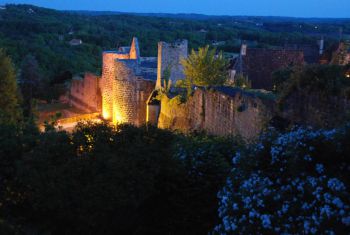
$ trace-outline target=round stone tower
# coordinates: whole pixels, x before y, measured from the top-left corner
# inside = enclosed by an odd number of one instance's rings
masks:
[[[136,88],[137,90],[135,73],[138,69],[140,61],[139,47],[137,38],[133,38],[131,47],[122,47],[115,51],[107,51],[103,52],[103,68],[101,81],[102,105],[102,112],[104,119],[112,121],[115,123],[127,123],[136,124],[137,120],[137,105]]]
[[[115,64],[114,66],[115,61],[118,57],[118,54],[114,51],[105,51],[102,56],[103,58],[103,64],[101,82],[100,87],[101,85],[102,105],[102,114],[104,119],[108,120],[112,120],[113,118],[113,102],[114,98],[113,94],[114,94],[115,74]]]
[[[113,95],[114,93],[113,108],[113,123],[130,123],[134,124],[135,122],[137,110],[135,90],[136,84],[135,80],[136,80],[135,76],[131,68],[124,63],[126,62],[120,61],[115,61],[115,79],[114,90]]]

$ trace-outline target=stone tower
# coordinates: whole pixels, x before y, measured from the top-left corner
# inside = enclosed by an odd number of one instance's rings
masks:
[[[117,51],[105,51],[102,56],[103,60],[102,75],[100,83],[102,99],[102,114],[104,119],[109,120],[113,120],[113,106],[115,97],[113,96],[115,88],[115,83],[114,79],[116,75],[115,74],[115,68],[114,64],[117,58],[118,58],[118,54]]]
[[[171,84],[175,85],[178,80],[184,79],[183,67],[181,64],[181,59],[188,57],[188,40],[179,40],[173,43],[159,42],[158,45],[158,63],[157,76],[156,89],[160,89],[163,85],[163,74],[166,69],[170,69],[170,76]]]
[[[153,80],[144,79],[145,71],[149,71],[149,68],[142,67],[142,64],[150,64],[149,59],[140,57],[140,52],[137,38],[133,38],[132,43],[130,47],[121,47],[115,51],[107,51],[103,52],[103,64],[102,75],[100,83],[102,99],[102,114],[104,119],[112,121],[114,123],[128,123],[136,125],[140,125],[146,122],[146,103],[147,99],[154,88],[155,72]],[[145,59],[148,63],[144,63]]]
[[[123,122],[130,123],[135,123],[135,115],[136,111],[135,98],[136,77],[135,76],[140,60],[140,55],[138,42],[137,38],[133,38],[131,47],[122,47],[117,51],[107,51],[103,52],[103,68],[101,81],[102,105],[102,113],[104,118],[112,121],[115,123]]]

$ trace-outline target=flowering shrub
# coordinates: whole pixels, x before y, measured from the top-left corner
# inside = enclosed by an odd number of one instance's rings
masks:
[[[314,130],[302,128],[296,128],[288,133],[280,134],[270,130],[267,134],[263,135],[258,143],[239,152],[232,158],[233,168],[227,180],[226,185],[218,194],[219,200],[219,216],[221,220],[220,224],[216,226],[213,233],[226,234],[350,234],[350,228],[350,166],[349,162],[350,154],[350,124],[340,129],[328,130]]]

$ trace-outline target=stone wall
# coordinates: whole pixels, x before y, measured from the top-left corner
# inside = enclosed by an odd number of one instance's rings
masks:
[[[195,104],[193,97],[185,103],[181,103],[179,97],[177,97],[170,99],[166,96],[164,94],[161,99],[160,112],[158,122],[158,128],[174,130],[178,130],[184,132],[188,132],[193,130],[191,126],[190,106]],[[193,114],[196,115],[198,114]]]
[[[71,85],[69,101],[70,105],[83,111],[88,112],[100,112],[102,107],[101,100],[101,95],[100,91],[99,82],[100,78],[90,73],[86,73],[84,78],[77,77],[73,79]]]
[[[114,95],[113,95],[115,91],[115,79],[114,79],[116,75],[114,63],[117,58],[118,58],[118,54],[116,52],[112,51],[106,51],[108,52],[104,52],[102,56],[103,60],[102,75],[100,85],[101,85],[102,103],[102,114],[104,119],[108,120],[112,120],[113,118],[113,111]]]
[[[185,103],[181,103],[179,97],[171,99],[165,96],[162,97],[161,104],[161,109],[158,123],[158,127],[174,130],[179,130],[183,132],[188,132],[197,130],[199,131],[203,130],[210,134],[219,135],[239,135],[246,139],[253,139],[257,136],[271,119],[273,114],[274,101],[263,100],[253,95],[238,89],[231,88],[228,90],[211,90],[197,89],[192,96]]]
[[[136,79],[134,75],[132,70],[123,62],[118,60],[114,62],[116,76],[114,79],[113,103],[113,122],[116,123],[120,122],[133,123],[135,122],[137,109],[136,102],[136,96],[135,92],[136,84]]]
[[[162,80],[164,70],[165,70],[169,67],[171,70],[170,79],[172,84],[176,84],[177,80],[184,79],[183,67],[180,62],[182,58],[188,58],[188,40],[181,40],[173,43],[159,42],[158,45],[158,59],[157,82],[157,89],[161,88],[162,84]]]
[[[148,99],[155,87],[155,82],[151,80],[146,80],[141,78],[137,78],[136,81],[136,87],[135,91],[136,97],[136,102],[137,110],[136,115],[135,125],[139,126],[145,124],[147,121],[147,103]]]

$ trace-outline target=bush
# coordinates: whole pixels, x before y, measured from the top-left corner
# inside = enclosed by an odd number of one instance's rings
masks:
[[[22,234],[172,234],[204,234],[211,230],[219,221],[216,212],[218,208],[216,196],[218,190],[223,187],[230,168],[230,160],[241,143],[228,138],[209,137],[205,135],[182,136],[150,126],[136,127],[128,125],[111,126],[107,124],[80,123],[72,133],[57,131],[51,128],[42,133],[29,127],[23,128],[0,127],[0,156],[2,164],[0,168],[0,231],[13,230]]]
[[[219,192],[220,207],[218,212],[222,222],[215,228],[214,233],[227,234],[324,234],[350,234],[350,195],[349,191],[350,185],[349,165],[350,147],[350,125],[343,128],[335,130],[316,130],[297,128],[287,133],[281,134],[271,131],[261,137],[259,143],[237,153],[233,160],[234,166],[226,182],[226,186]]]

